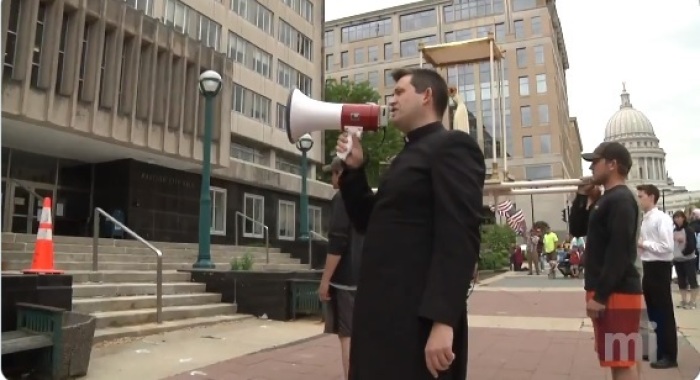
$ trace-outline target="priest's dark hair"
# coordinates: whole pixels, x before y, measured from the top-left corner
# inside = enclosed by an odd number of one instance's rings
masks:
[[[441,118],[444,114],[448,106],[449,100],[448,86],[444,78],[439,73],[434,70],[425,68],[400,68],[392,71],[392,78],[396,83],[405,76],[410,75],[411,79],[410,83],[416,90],[416,92],[422,94],[429,88],[432,90],[433,108],[437,116]]]

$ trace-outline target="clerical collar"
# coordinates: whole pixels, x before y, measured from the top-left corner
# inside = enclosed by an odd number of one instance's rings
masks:
[[[428,124],[418,128],[411,131],[404,137],[406,144],[413,143],[417,141],[426,136],[444,129],[444,128],[441,122],[435,122]]]

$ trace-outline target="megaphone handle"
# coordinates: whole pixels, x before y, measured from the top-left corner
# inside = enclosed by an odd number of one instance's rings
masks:
[[[347,143],[345,144],[346,150],[345,152],[336,152],[337,157],[344,161],[352,150],[352,146],[353,142],[352,135],[356,135],[358,138],[361,136],[363,129],[362,127],[354,127],[350,126],[345,128],[345,132],[347,133],[348,139]]]

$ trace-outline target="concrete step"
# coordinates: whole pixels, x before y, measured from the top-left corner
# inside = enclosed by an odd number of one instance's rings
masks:
[[[98,261],[141,263],[154,263],[156,257],[153,253],[135,254],[128,253],[110,254],[105,254],[101,252],[98,255]],[[54,260],[65,262],[92,262],[93,257],[93,253],[70,253],[54,250]],[[177,254],[165,253],[163,256],[163,263],[174,263],[195,262],[198,255],[196,252],[185,254]],[[31,260],[33,256],[33,252],[19,251],[2,251],[2,257],[6,260]],[[211,254],[211,259],[216,262],[229,262],[236,258],[243,258],[246,253],[224,253],[216,252]],[[280,253],[270,253],[269,257],[271,262],[278,263],[298,263],[300,260],[289,257],[289,255]],[[267,259],[266,253],[255,253],[252,258],[255,263],[265,263]]]
[[[109,262],[101,261],[98,264],[98,271],[155,271],[157,266],[154,258],[152,263]],[[87,271],[92,270],[92,262],[70,262],[54,261],[54,268],[66,271]],[[20,271],[29,268],[31,264],[31,260],[9,260],[3,262],[3,271]],[[191,269],[195,261],[190,262],[172,263],[163,263],[163,270],[174,270]],[[216,268],[226,270],[230,269],[230,262],[214,262]],[[253,267],[254,270],[264,270],[267,264],[259,264],[255,263]],[[307,267],[306,265],[300,264],[268,264],[270,265],[282,265]]]
[[[65,273],[72,275],[74,284],[83,283],[120,283],[124,282],[139,283],[144,282],[153,284],[156,280],[156,271],[126,271],[100,271],[96,272],[88,271],[69,271]],[[176,282],[188,282],[191,276],[187,273],[170,270],[168,271],[163,271],[163,283]]]
[[[122,246],[102,245],[98,246],[98,252],[101,254],[117,254],[121,253],[140,254],[152,254],[153,251],[141,244],[140,246]],[[240,246],[220,246],[210,248],[211,253],[234,254],[239,254],[250,253],[256,255],[261,254],[265,254],[266,250],[264,247]],[[55,252],[75,253],[93,253],[93,248],[92,244],[74,244],[58,243],[54,242],[54,248]],[[35,243],[13,242],[8,242],[2,241],[2,251],[34,252]],[[163,247],[154,245],[165,254],[175,255],[180,254],[189,255],[198,253],[198,247]],[[271,247],[269,248],[270,253],[280,253],[280,249]]]
[[[102,297],[134,296],[141,295],[156,295],[156,284],[142,283],[103,283],[101,284],[73,284],[73,298]],[[207,285],[203,284],[188,282],[175,282],[171,283],[163,283],[162,286],[163,295],[195,293],[201,293],[205,291]]]
[[[283,264],[272,263],[266,264],[255,265],[253,270],[270,271],[298,271],[309,270],[308,264],[303,264],[299,263],[293,264]]]
[[[136,296],[100,297],[80,298],[74,299],[72,303],[73,311],[83,313],[92,313],[118,311],[127,311],[137,309],[147,309],[156,307],[156,295],[142,295]],[[172,294],[163,296],[163,307],[214,304],[221,302],[221,295],[214,293],[194,293],[190,294]]]
[[[143,309],[120,311],[112,311],[91,313],[97,318],[96,325],[97,329],[145,324],[156,322],[156,308]],[[164,321],[178,320],[197,317],[205,317],[219,315],[228,315],[235,314],[237,310],[236,305],[220,303],[186,306],[177,306],[163,307],[162,312],[162,317]]]
[[[97,343],[129,337],[140,337],[163,333],[170,331],[228,323],[234,323],[254,318],[254,316],[237,314],[235,315],[222,315],[203,317],[196,317],[187,319],[170,321],[165,321],[161,324],[151,323],[139,325],[99,329],[95,331],[94,343]]]
[[[97,240],[100,247],[106,247],[110,246],[117,247],[129,247],[144,248],[143,244],[135,240],[127,239],[110,239],[102,238]],[[54,235],[53,240],[55,244],[62,244],[79,245],[92,247],[93,243],[92,237],[78,237]],[[36,234],[18,234],[6,232],[2,233],[2,244],[11,243],[35,243],[36,239]],[[155,240],[149,242],[161,250],[170,248],[191,249],[195,250],[199,247],[197,243],[159,242]],[[230,250],[233,245],[211,244],[211,250]],[[256,250],[265,250],[264,243],[261,239],[259,244],[244,246],[238,246]]]

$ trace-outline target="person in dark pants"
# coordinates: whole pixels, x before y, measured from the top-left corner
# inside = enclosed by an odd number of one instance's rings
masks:
[[[322,302],[327,302],[324,333],[337,335],[340,342],[342,363],[345,377],[347,379],[349,366],[350,342],[352,331],[354,303],[359,268],[363,237],[354,230],[347,215],[341,194],[337,192],[332,199],[332,209],[328,237],[328,252],[319,290],[319,297]],[[334,189],[338,189],[338,179],[342,171],[342,161],[337,157],[328,165],[323,167],[323,172],[331,172],[331,179]]]
[[[696,308],[699,289],[695,264],[697,259],[696,250],[697,245],[695,233],[688,224],[686,216],[683,211],[676,211],[673,216],[674,226],[674,267],[676,271],[679,289],[681,296],[681,302],[677,307],[691,310]]]
[[[639,203],[644,212],[638,244],[643,268],[643,274],[642,284],[649,321],[653,324],[657,339],[657,351],[656,360],[651,363],[651,367],[656,369],[677,368],[677,355],[678,351],[677,330],[671,291],[672,281],[672,270],[674,255],[674,224],[672,218],[656,206],[660,196],[660,190],[655,185],[641,185],[637,187]]]
[[[579,187],[576,197],[572,203],[570,218],[570,233],[574,236],[586,236],[585,254],[584,287],[586,291],[586,312],[593,325],[596,352],[601,367],[610,368],[613,380],[640,380],[637,364],[639,349],[636,340],[631,339],[627,350],[616,350],[608,345],[608,337],[629,337],[639,332],[643,301],[640,275],[635,265],[637,256],[636,248],[639,208],[635,197],[625,183],[633,163],[629,151],[621,144],[614,142],[603,142],[591,153],[581,155],[584,160],[591,162],[590,168],[593,173],[590,183]],[[601,197],[600,185],[606,190]]]
[[[353,320],[349,376],[351,380],[464,380],[467,372],[468,350],[466,300],[480,251],[484,183],[486,171],[483,152],[474,138],[461,130],[447,130],[441,122],[449,101],[447,84],[440,74],[430,69],[396,69],[391,75],[396,82],[390,104],[392,125],[405,134],[405,144],[380,180],[375,194],[368,183],[365,168],[365,155],[357,135],[340,134],[336,148],[339,153],[348,153],[339,183],[348,214],[357,231],[365,235]],[[352,146],[348,150],[348,139],[352,139]]]
[[[696,246],[696,251],[695,253],[697,257],[695,258],[696,273],[700,275],[700,208],[696,208],[691,211],[691,215],[689,223],[689,226],[696,236],[696,240],[698,243]]]

